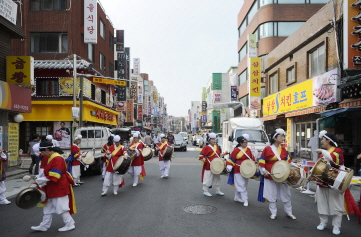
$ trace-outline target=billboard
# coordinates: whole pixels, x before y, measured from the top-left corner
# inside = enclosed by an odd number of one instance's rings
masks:
[[[115,40],[116,46],[116,51],[124,51],[124,30],[116,30],[116,42]]]

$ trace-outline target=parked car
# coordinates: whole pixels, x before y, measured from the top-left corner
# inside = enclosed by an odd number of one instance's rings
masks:
[[[202,136],[200,135],[196,135],[193,141],[193,145],[195,146],[199,146],[201,149],[204,145],[204,140]]]
[[[184,132],[180,132],[179,134],[183,137],[184,141],[186,141],[187,145],[188,143],[188,133]]]
[[[187,145],[183,138],[183,136],[179,134],[174,134],[174,139],[175,137],[174,144],[174,149],[179,149],[185,151],[187,151]]]

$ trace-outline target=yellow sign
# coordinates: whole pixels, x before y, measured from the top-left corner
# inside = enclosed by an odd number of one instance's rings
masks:
[[[17,123],[9,123],[8,126],[8,150],[10,153],[8,159],[9,157],[9,164],[10,166],[14,166],[18,165],[19,149],[19,124]],[[26,151],[25,151],[25,147],[23,152],[28,152]]]
[[[313,81],[314,80],[310,79],[303,82],[274,94],[264,98],[263,101],[263,116],[274,115],[287,112],[307,108],[313,106]]]
[[[157,92],[153,92],[153,96],[154,102],[156,105],[158,102],[158,97],[156,96],[158,96]]]
[[[114,85],[125,86],[126,86],[126,81],[115,80],[111,79],[99,78],[95,78],[94,76],[93,81],[95,83],[110,84]]]
[[[34,58],[30,56],[7,56],[6,59],[6,82],[19,85],[34,85]]]

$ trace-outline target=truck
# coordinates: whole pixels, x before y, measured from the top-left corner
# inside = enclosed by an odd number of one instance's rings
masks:
[[[88,167],[87,172],[89,171],[96,174],[102,174],[102,158],[105,154],[100,152],[102,148],[108,141],[108,139],[111,134],[118,135],[122,136],[122,140],[125,144],[129,140],[130,128],[116,128],[110,129],[106,127],[83,127],[76,129],[73,138],[81,134],[82,138],[80,145],[79,145],[81,152],[92,152],[95,160],[93,164]],[[70,154],[70,149],[63,149],[65,158]],[[82,173],[85,170],[82,168]]]
[[[268,137],[265,132],[263,128],[263,122],[260,118],[240,117],[236,117],[222,122],[222,151],[231,153],[238,143],[237,142],[237,138],[243,134],[247,133],[250,137],[248,142],[248,146],[252,151],[256,159],[259,159],[261,153],[265,147],[269,145]]]

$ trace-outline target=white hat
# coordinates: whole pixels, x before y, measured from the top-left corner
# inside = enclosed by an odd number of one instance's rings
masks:
[[[216,134],[214,133],[209,133],[209,139],[215,139],[216,138]]]
[[[115,135],[117,136],[114,136],[114,142],[120,142],[121,138],[119,135]]]
[[[161,133],[163,134],[160,134],[161,139],[162,138],[165,137],[165,134]]]
[[[247,140],[249,140],[250,137],[249,134],[242,134],[243,137]]]
[[[139,136],[139,134],[138,133],[134,133],[133,136],[133,138],[138,138]]]
[[[80,135],[77,135],[75,138],[74,136],[74,141],[80,139],[82,139],[82,135],[78,134]]]
[[[112,134],[110,136],[114,137],[116,135]]]
[[[280,128],[276,129],[275,133],[276,132],[272,138],[273,139],[278,135],[285,135],[285,131],[281,128]]]
[[[51,135],[47,135],[46,138],[48,140],[52,140],[53,138],[53,136]]]

